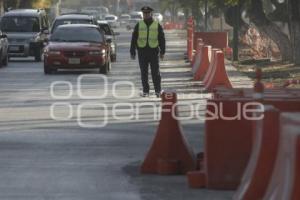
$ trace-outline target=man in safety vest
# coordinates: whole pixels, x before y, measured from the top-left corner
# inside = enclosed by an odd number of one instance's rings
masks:
[[[149,96],[149,91],[150,89],[148,81],[148,67],[150,63],[152,78],[153,82],[156,96],[160,98],[161,88],[161,77],[159,67],[159,57],[164,60],[165,48],[165,37],[162,26],[158,22],[153,20],[152,13],[153,9],[147,6],[143,6],[141,10],[143,13],[143,20],[137,23],[134,29],[132,36],[130,52],[132,60],[136,58],[136,48],[138,52],[139,67],[140,66],[143,91],[141,95],[143,97]]]

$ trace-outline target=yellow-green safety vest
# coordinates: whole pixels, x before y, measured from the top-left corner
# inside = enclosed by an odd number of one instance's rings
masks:
[[[139,24],[139,31],[138,35],[139,35],[137,42],[137,44],[139,48],[143,48],[146,47],[147,43],[147,37],[148,39],[148,43],[150,48],[157,48],[159,44],[158,37],[158,28],[159,24],[157,21],[153,21],[149,28],[149,36],[148,33],[148,28],[145,22],[144,21],[140,21]]]

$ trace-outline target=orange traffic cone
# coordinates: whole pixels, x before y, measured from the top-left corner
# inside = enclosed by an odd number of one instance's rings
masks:
[[[192,71],[193,75],[195,75],[201,63],[202,55],[203,50],[202,52],[202,50],[204,46],[204,44],[203,43],[199,43],[198,46],[198,50],[195,55],[194,58],[194,62],[192,64]]]
[[[211,75],[210,78],[205,85],[205,89],[209,91],[211,91],[215,88],[219,86],[225,87],[228,88],[232,88],[232,85],[230,81],[225,68],[224,57],[224,53],[222,52],[217,52],[216,54],[216,58],[215,69]]]
[[[209,64],[210,66],[211,54],[211,46],[204,46],[202,49],[200,65],[199,65],[197,70],[194,76],[194,80],[197,81],[201,80],[203,79],[205,75],[208,70]]]
[[[214,72],[215,68],[216,61],[217,57],[216,59],[216,54],[217,52],[221,52],[221,50],[219,49],[214,48],[213,50],[212,48],[211,56],[211,60],[210,64],[208,68],[208,70],[203,79],[203,83],[204,85],[207,84],[207,83]]]
[[[203,45],[204,47],[204,44],[201,38],[200,38],[196,40],[198,41],[197,42],[196,51],[193,57],[193,59],[191,63],[192,68],[194,68],[194,65],[197,60],[198,63],[200,58],[201,58],[200,54],[201,56],[201,52]],[[199,63],[198,64],[199,66]]]
[[[151,147],[141,167],[141,173],[149,173],[166,175],[177,174],[186,174],[187,172],[195,169],[196,165],[195,157],[192,151],[182,133],[182,129],[180,124],[178,120],[176,119],[177,115],[177,96],[175,92],[164,92],[162,95],[162,115],[156,135]]]

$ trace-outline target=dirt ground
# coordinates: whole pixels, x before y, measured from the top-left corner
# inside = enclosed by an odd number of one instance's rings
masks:
[[[242,73],[254,80],[255,78],[255,71],[257,67],[261,68],[263,73],[262,81],[263,81],[266,87],[282,87],[288,79],[289,80],[300,80],[300,66],[295,65],[290,63],[284,63],[280,61],[275,61],[271,62],[262,60],[258,61],[251,61],[247,63],[242,61],[238,62],[234,62],[233,65],[235,67]],[[288,87],[293,87],[300,88],[300,85],[291,85]]]

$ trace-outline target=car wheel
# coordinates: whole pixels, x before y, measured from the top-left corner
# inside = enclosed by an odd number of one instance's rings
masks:
[[[107,74],[108,72],[108,66],[106,62],[105,64],[101,66],[99,72],[102,74]]]
[[[44,74],[51,74],[51,69],[47,66],[44,65]]]
[[[116,62],[116,56],[117,58],[116,54],[112,55],[111,56],[111,62]]]
[[[3,65],[6,66],[8,65],[8,61],[9,59],[7,54],[2,62]]]
[[[35,53],[35,60],[36,62],[40,62],[42,59],[42,48],[38,48]]]
[[[44,74],[51,74],[52,72],[52,70],[50,66],[46,64],[45,60],[44,62]]]
[[[105,64],[101,66],[99,72],[102,74],[108,74],[108,72],[109,72],[111,68],[111,65],[110,58]]]

